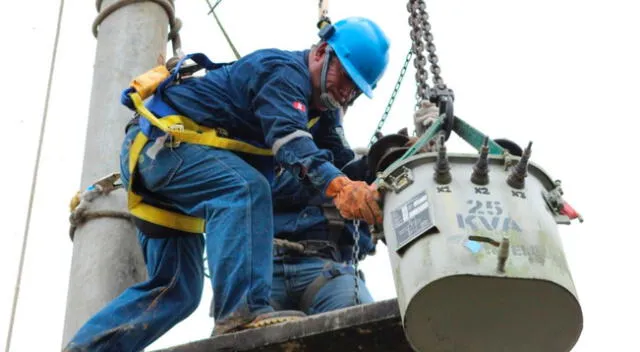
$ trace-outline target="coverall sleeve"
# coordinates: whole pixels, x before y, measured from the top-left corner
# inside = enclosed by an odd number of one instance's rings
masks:
[[[301,179],[306,179],[315,187],[324,192],[331,180],[342,174],[332,163],[332,157],[329,151],[319,149],[316,145],[306,127],[308,117],[306,105],[311,94],[308,74],[304,72],[305,68],[294,65],[279,64],[272,66],[264,77],[257,78],[260,82],[256,86],[260,88],[255,92],[253,103],[254,113],[260,121],[265,138],[266,144],[272,148],[277,163]]]
[[[369,168],[368,163],[368,157],[366,155],[358,159],[355,159],[344,166],[340,169],[344,174],[352,180],[363,181],[369,184],[373,183],[375,180],[375,176]]]
[[[318,190],[310,186],[304,185],[294,176],[289,171],[284,171],[276,176],[272,185],[272,198],[275,212],[295,211],[303,208],[310,204],[311,199],[319,194]]]
[[[333,164],[340,169],[354,159],[355,155],[345,138],[339,114],[337,111],[329,114],[333,116],[325,116],[320,119],[319,125],[319,129],[315,136],[314,140],[319,148],[331,151],[333,158]]]

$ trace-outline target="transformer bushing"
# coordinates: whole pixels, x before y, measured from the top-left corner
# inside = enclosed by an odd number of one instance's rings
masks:
[[[489,183],[489,179],[488,172],[489,174],[488,159],[488,154],[489,150],[488,145],[488,137],[485,137],[478,159],[474,165],[473,170],[471,177],[471,182],[477,185],[486,185]]]
[[[437,161],[434,167],[434,177],[435,181],[439,184],[449,184],[452,180],[451,172],[450,171],[451,167],[448,160],[446,147],[444,143],[445,139],[445,135],[440,135],[438,141]]]
[[[507,179],[507,183],[512,187],[516,189],[524,189],[525,183],[525,179],[528,173],[528,165],[529,159],[531,155],[531,150],[532,142],[529,143],[524,152],[517,165],[513,169],[509,175]]]

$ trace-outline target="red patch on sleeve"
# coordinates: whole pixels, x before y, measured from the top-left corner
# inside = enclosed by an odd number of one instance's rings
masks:
[[[292,104],[295,109],[300,111],[304,113],[306,113],[307,110],[305,104],[301,103],[303,102],[296,101]]]

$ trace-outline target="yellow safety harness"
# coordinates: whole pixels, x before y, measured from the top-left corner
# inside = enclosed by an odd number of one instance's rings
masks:
[[[143,100],[156,93],[157,88],[167,80],[174,80],[181,64],[176,67],[173,75],[163,66],[158,66],[135,78],[130,84],[130,88],[123,93],[128,98],[128,102],[140,116],[148,121],[152,125],[168,135],[167,139],[172,147],[177,147],[181,143],[197,144],[222,149],[262,156],[273,156],[273,152],[269,149],[258,147],[243,141],[220,136],[218,130],[200,125],[185,116],[179,115],[170,115],[158,117],[145,106]],[[134,179],[139,158],[142,151],[149,139],[143,132],[139,132],[134,139],[130,148],[128,169],[130,177],[128,192],[128,208],[133,217],[136,224],[142,231],[148,234],[162,237],[179,235],[200,234],[204,232],[205,224],[204,219],[187,215],[171,209],[166,209],[145,203],[143,197],[133,191]],[[316,117],[308,121],[307,128],[311,129],[320,118]]]

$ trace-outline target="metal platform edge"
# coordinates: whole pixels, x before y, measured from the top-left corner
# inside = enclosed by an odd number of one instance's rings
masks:
[[[157,350],[153,352],[253,351],[269,352],[320,351],[386,351],[413,352],[406,339],[402,327],[398,305],[396,298],[382,301],[337,310],[325,313],[310,316],[300,320],[258,329],[254,329],[195,341],[165,349]]]

